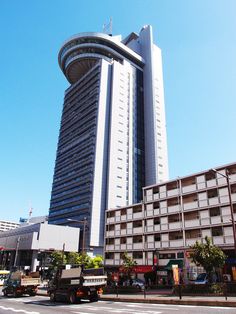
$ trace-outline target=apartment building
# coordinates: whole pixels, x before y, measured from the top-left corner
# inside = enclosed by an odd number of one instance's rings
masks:
[[[122,264],[122,254],[126,251],[135,259],[138,265],[157,265],[162,268],[168,267],[171,263],[177,263],[180,268],[186,268],[192,265],[189,256],[189,246],[193,245],[196,241],[203,241],[206,236],[211,237],[214,244],[222,248],[226,253],[228,257],[228,262],[236,266],[235,243],[232,220],[236,221],[236,162],[225,166],[218,167],[213,170],[209,170],[155,185],[150,186],[143,188],[143,202],[130,206],[108,210],[106,214],[105,253],[105,265],[110,266],[118,266]],[[229,179],[229,184],[227,181],[227,175]]]
[[[1,220],[0,223],[0,232],[6,231],[17,228],[17,226],[18,228],[20,224],[18,223],[9,221]]]

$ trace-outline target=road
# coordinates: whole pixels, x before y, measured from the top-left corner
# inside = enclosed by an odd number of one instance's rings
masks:
[[[108,301],[102,301],[91,303],[85,301],[80,304],[70,305],[66,303],[51,303],[48,297],[39,296],[31,297],[26,296],[18,298],[9,297],[7,298],[0,296],[0,314],[12,314],[16,313],[25,314],[76,314],[92,314],[96,313],[101,314],[152,314],[199,314],[200,310],[202,314],[235,314],[235,308],[219,307],[207,307],[175,305],[154,304],[134,303],[128,303]]]

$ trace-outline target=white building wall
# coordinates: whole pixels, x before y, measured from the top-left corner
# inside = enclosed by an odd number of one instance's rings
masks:
[[[148,26],[141,29],[140,36],[141,54],[145,61],[144,72],[144,101],[145,131],[145,169],[146,185],[151,185],[168,179],[168,169],[167,150],[166,129],[165,122],[164,99],[163,85],[162,68],[161,64],[162,64],[161,52],[159,48],[153,44],[153,35],[151,26]],[[161,166],[157,165],[161,164]]]
[[[104,211],[106,207],[106,182],[107,178],[106,174],[107,156],[107,144],[109,136],[109,130],[108,126],[109,112],[110,90],[111,78],[111,64],[104,60],[101,60],[101,79],[99,99],[98,109],[97,126],[96,148],[95,157],[93,192],[91,215],[90,242],[90,246],[102,246],[104,241],[103,226],[104,228]]]
[[[134,85],[134,81],[133,74],[134,70],[132,66],[126,61],[122,64],[114,61],[113,66],[113,75],[112,98],[110,113],[110,142],[109,159],[108,204],[107,208],[114,208],[118,206],[124,206],[133,202],[133,154],[133,131],[132,127],[133,123],[133,117],[134,95],[133,91]]]

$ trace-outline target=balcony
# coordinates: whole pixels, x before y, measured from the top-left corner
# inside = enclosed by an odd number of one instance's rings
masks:
[[[182,223],[178,221],[179,222],[173,222],[169,223],[169,229],[173,230],[174,229],[180,229],[182,225]]]
[[[107,237],[112,236],[116,235],[115,234],[115,231],[113,230],[111,231],[107,231],[106,234]]]
[[[198,202],[197,201],[193,201],[193,202],[186,203],[183,205],[184,209],[184,210],[197,209],[198,207]]]
[[[120,232],[121,235],[126,235],[127,232],[126,229],[121,229]]]
[[[185,227],[199,227],[200,226],[200,222],[199,219],[192,219],[190,220],[185,220]]]
[[[213,179],[209,180],[205,183],[207,183],[207,187],[215,187],[216,185],[216,179]]]
[[[107,223],[114,223],[115,221],[115,217],[109,217],[111,218],[107,218]]]
[[[133,233],[131,230],[131,233],[137,234],[138,233],[142,233],[143,231],[143,227],[135,227],[137,228],[133,228]],[[130,232],[129,231],[129,233],[130,233]]]
[[[159,198],[159,193],[155,193],[154,195],[153,193],[153,200],[158,200]]]
[[[233,235],[227,235],[229,236],[225,236],[225,244],[228,244],[233,245],[234,244],[234,240]]]
[[[105,265],[114,265],[114,260],[112,259],[105,259]]]
[[[193,185],[190,185],[182,187],[182,192],[185,193],[196,191],[197,187],[196,188],[196,184],[191,184]]]
[[[115,230],[115,236],[119,236],[121,234],[120,230]]]
[[[210,218],[211,222],[211,224],[220,224],[221,222],[221,216],[214,216]]]
[[[164,248],[169,248],[169,241],[161,241],[161,247]]]
[[[137,265],[143,265],[143,259],[133,259],[136,261]]]
[[[203,226],[210,225],[210,218],[201,218],[200,222],[201,220],[201,225]]]
[[[148,242],[147,245],[148,250],[149,249],[153,249],[154,247],[154,242]]]
[[[121,218],[120,216],[116,216],[115,219],[116,222],[120,222]]]
[[[127,220],[127,216],[126,215],[122,215],[121,217],[121,221],[126,221]]]
[[[143,243],[141,242],[139,243],[133,243],[133,249],[143,249],[144,247]]]
[[[167,195],[168,197],[177,196],[178,194],[178,189],[177,188],[175,189],[169,190],[167,191]]]
[[[155,241],[155,246],[156,250],[157,248],[161,248],[161,242],[159,241]]]
[[[168,206],[168,213],[170,213],[179,212],[180,210],[180,205],[174,205],[172,206]]]
[[[160,231],[161,227],[160,229],[160,224],[156,224],[155,226],[154,224],[154,231]]]
[[[186,239],[186,246],[190,246],[195,244],[197,242],[195,241],[202,242],[202,239],[199,237],[194,238]]]
[[[161,224],[161,230],[168,230],[168,224]]]
[[[139,218],[143,218],[143,212],[136,212],[138,213],[133,213],[133,217],[134,219]]]
[[[208,199],[209,205],[218,205],[219,204],[219,200],[218,197],[212,197],[214,198],[210,198]]]
[[[224,244],[224,237],[222,236],[213,236],[213,244],[215,245],[219,245]]]
[[[173,248],[179,247],[183,247],[184,246],[183,239],[178,239],[176,240],[171,240],[169,241],[169,245],[171,248],[175,247]]]
[[[106,245],[106,251],[114,250],[115,249],[114,245],[109,244],[111,245]]]

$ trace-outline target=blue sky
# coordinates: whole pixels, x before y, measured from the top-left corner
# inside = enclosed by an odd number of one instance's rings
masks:
[[[31,202],[34,216],[43,215],[48,213],[56,150],[64,93],[68,84],[59,68],[57,60],[58,51],[65,40],[74,34],[87,31],[102,31],[102,25],[112,17],[113,21],[113,34],[121,34],[125,36],[132,31],[139,32],[143,25],[149,24],[153,25],[155,43],[162,49],[167,126],[170,178],[187,175],[192,173],[235,161],[236,151],[235,139],[236,131],[236,0],[136,0],[102,1],[92,0],[88,1],[76,0],[0,0],[0,58],[1,62],[0,89],[0,141],[1,145],[0,162],[0,219],[19,221],[19,217],[27,217]]]

